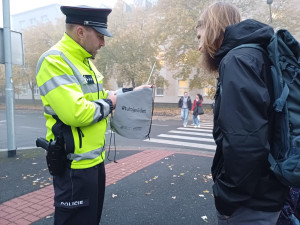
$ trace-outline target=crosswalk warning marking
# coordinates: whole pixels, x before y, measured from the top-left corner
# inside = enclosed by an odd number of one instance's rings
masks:
[[[157,136],[167,138],[179,139],[188,140],[199,141],[210,142],[215,143],[214,139],[212,138],[208,138],[192,137],[187,136],[173,135],[165,134],[161,134]]]
[[[150,140],[146,140],[144,141],[151,142],[152,142],[164,144],[176,145],[184,147],[193,147],[203,149],[210,150],[214,150],[215,152],[216,146],[214,145],[210,145],[195,143],[183,142],[177,141],[173,141],[162,139],[151,138]]]
[[[169,133],[184,134],[188,135],[203,136],[213,137],[211,132],[207,133],[199,132],[194,132],[182,131],[174,130],[170,130]]]
[[[204,125],[200,124],[200,128],[209,129],[213,129],[213,125]],[[188,125],[185,127],[179,127],[182,128],[194,128],[194,125]]]
[[[176,129],[180,130],[191,131],[199,132],[199,131],[203,132],[212,133],[212,130],[208,129],[194,128],[186,128],[180,127]]]

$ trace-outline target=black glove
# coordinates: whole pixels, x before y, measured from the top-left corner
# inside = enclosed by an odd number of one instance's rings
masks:
[[[110,112],[108,113],[111,113],[113,109],[113,104],[111,100],[109,99],[103,99],[108,105],[109,103],[110,108]]]

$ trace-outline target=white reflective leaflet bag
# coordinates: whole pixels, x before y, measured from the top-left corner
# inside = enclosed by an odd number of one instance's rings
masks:
[[[151,131],[152,118],[154,101],[153,96],[153,88],[143,88],[141,89],[117,94],[117,102],[115,110],[113,115],[111,119],[111,129],[118,134],[124,137],[132,139],[143,139],[150,138],[149,135]]]

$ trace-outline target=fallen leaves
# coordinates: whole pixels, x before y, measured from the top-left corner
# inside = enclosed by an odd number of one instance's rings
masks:
[[[144,182],[147,184],[152,181],[155,180],[157,180],[158,176],[154,176],[154,177]]]
[[[200,194],[199,193],[199,197],[203,198],[204,200],[208,199],[204,196],[206,195]]]
[[[39,188],[45,188],[43,187],[48,186],[52,184],[52,177],[50,177],[46,178],[42,176],[43,177],[36,177],[41,175],[39,174],[29,174],[25,175],[23,174],[21,175],[23,180],[27,180],[31,178],[35,178],[32,182],[32,186],[39,186]]]
[[[206,222],[208,222],[208,220],[207,216],[203,216],[201,217],[203,221],[204,220]]]
[[[112,198],[114,198],[118,196],[114,194],[113,195],[112,193]]]

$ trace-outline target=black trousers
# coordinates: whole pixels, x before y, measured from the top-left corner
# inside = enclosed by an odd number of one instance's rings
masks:
[[[73,169],[67,168],[62,176],[54,176],[53,179],[54,193],[55,191],[54,202],[55,209],[54,220],[54,225],[98,225],[100,222],[102,212],[105,190],[105,170],[104,163],[103,163],[87,169]]]

